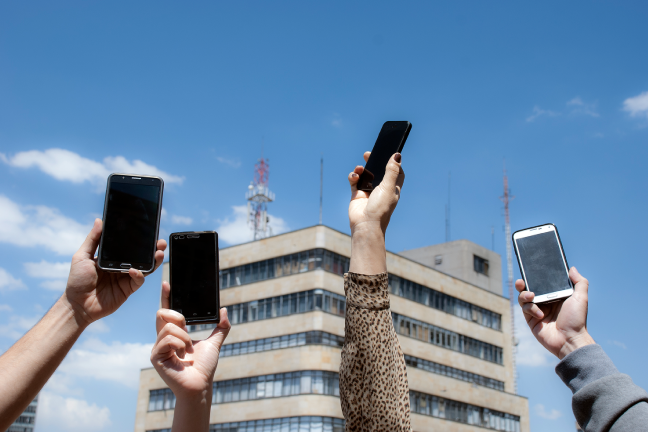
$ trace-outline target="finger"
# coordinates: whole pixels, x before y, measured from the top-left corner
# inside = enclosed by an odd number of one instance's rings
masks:
[[[363,155],[365,162],[368,162],[368,160],[371,154],[371,152],[367,151],[363,154]]]
[[[160,307],[164,309],[169,309],[170,307],[170,286],[169,282],[165,281],[162,284],[161,292],[161,296]]]
[[[220,321],[217,327],[218,328],[223,329],[229,331],[231,328],[231,324],[228,318],[228,314],[227,309],[226,307],[222,307],[219,312],[220,316]]]
[[[588,287],[589,283],[587,279],[582,276],[575,267],[572,267],[569,272],[570,280],[574,283],[574,287],[575,293],[581,294],[587,296],[588,292]]]
[[[167,323],[159,330],[156,341],[160,341],[170,335],[179,339],[184,343],[186,349],[190,351],[193,345],[192,339],[188,333],[177,325],[173,323]]]
[[[94,222],[92,229],[75,255],[82,259],[92,259],[99,244],[101,236],[102,230],[102,223],[101,219],[97,218]]]
[[[175,353],[181,358],[184,358],[186,350],[186,344],[180,339],[172,335],[167,335],[156,343],[153,348],[151,358],[152,362],[159,360],[163,360],[168,358]]]
[[[159,309],[156,314],[156,332],[160,332],[167,324],[172,324],[176,326],[186,332],[187,331],[185,317],[180,313],[176,311],[169,309]]]
[[[364,170],[365,169],[361,166],[356,166],[356,167],[353,172],[349,173],[348,180],[351,187],[352,195],[353,197],[358,192],[357,185],[360,176]]]
[[[527,303],[522,306],[522,309],[525,315],[529,317],[539,319],[539,320],[544,318],[544,314],[540,308],[536,304],[532,303]]]
[[[129,268],[128,274],[130,277],[130,284],[131,294],[138,290],[143,284],[145,280],[145,277],[141,271],[133,268]]]
[[[536,295],[532,292],[528,291],[524,291],[519,294],[518,298],[518,302],[520,306],[524,306],[524,305],[532,302],[535,296]]]
[[[396,156],[401,154],[397,153],[392,156],[387,164],[386,168],[385,175],[381,183],[381,187],[384,183],[385,190],[392,191],[396,189],[398,182],[402,174],[402,180],[404,180],[404,173],[402,172],[401,163],[396,160]]]
[[[515,287],[518,292],[522,292],[525,291],[526,288],[524,280],[520,279],[517,279],[515,283]]]

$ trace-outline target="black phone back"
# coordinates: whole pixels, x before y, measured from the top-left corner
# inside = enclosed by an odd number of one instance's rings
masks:
[[[358,190],[370,191],[379,185],[384,176],[387,164],[392,156],[396,153],[401,152],[411,129],[411,123],[407,121],[387,121],[383,125],[363,172],[360,177],[358,184]]]
[[[213,231],[204,231],[202,232],[184,232],[171,234],[169,238],[170,250],[169,254],[170,262],[170,277],[171,293],[170,300],[171,308],[184,315],[186,322],[190,324],[205,323],[218,323],[220,317],[219,272],[218,249],[218,234]]]

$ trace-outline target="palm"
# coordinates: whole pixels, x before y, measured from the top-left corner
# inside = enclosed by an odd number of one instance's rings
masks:
[[[573,296],[562,302],[554,303],[540,307],[545,316],[542,320],[533,317],[528,323],[534,335],[543,345],[547,349],[555,355],[557,355],[570,336],[578,333],[586,325],[578,312],[580,307],[577,297]]]

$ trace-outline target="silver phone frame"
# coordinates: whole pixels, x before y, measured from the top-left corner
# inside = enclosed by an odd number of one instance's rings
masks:
[[[556,228],[554,224],[547,224],[516,231],[513,235],[513,241],[519,263],[521,273],[525,283],[525,291],[530,291],[524,269],[523,261],[519,253],[517,242],[518,239],[545,233],[553,232],[559,245],[563,262],[569,283],[572,287],[566,290],[556,291],[549,293],[535,296],[533,300],[534,304],[549,303],[562,300],[571,296],[574,291],[573,284],[569,276],[569,270],[562,244]]]

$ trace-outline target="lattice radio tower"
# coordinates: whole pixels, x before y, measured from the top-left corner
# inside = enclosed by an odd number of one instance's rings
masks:
[[[262,156],[255,165],[254,174],[254,179],[248,187],[246,198],[248,202],[248,222],[253,234],[253,240],[257,240],[268,237],[272,235],[272,230],[268,223],[269,219],[267,212],[267,203],[274,201],[274,193],[268,189],[269,169],[268,159],[264,159],[262,154]]]
[[[513,276],[512,249],[509,210],[509,203],[514,197],[510,195],[510,190],[508,184],[508,179],[505,166],[504,164],[503,176],[504,194],[500,198],[504,204],[505,218],[505,239],[507,258],[508,282],[510,306],[510,312],[512,352],[513,382],[513,391],[517,395],[517,372],[516,368],[517,340],[515,330],[515,324],[514,313],[516,308],[517,298],[514,287]]]

